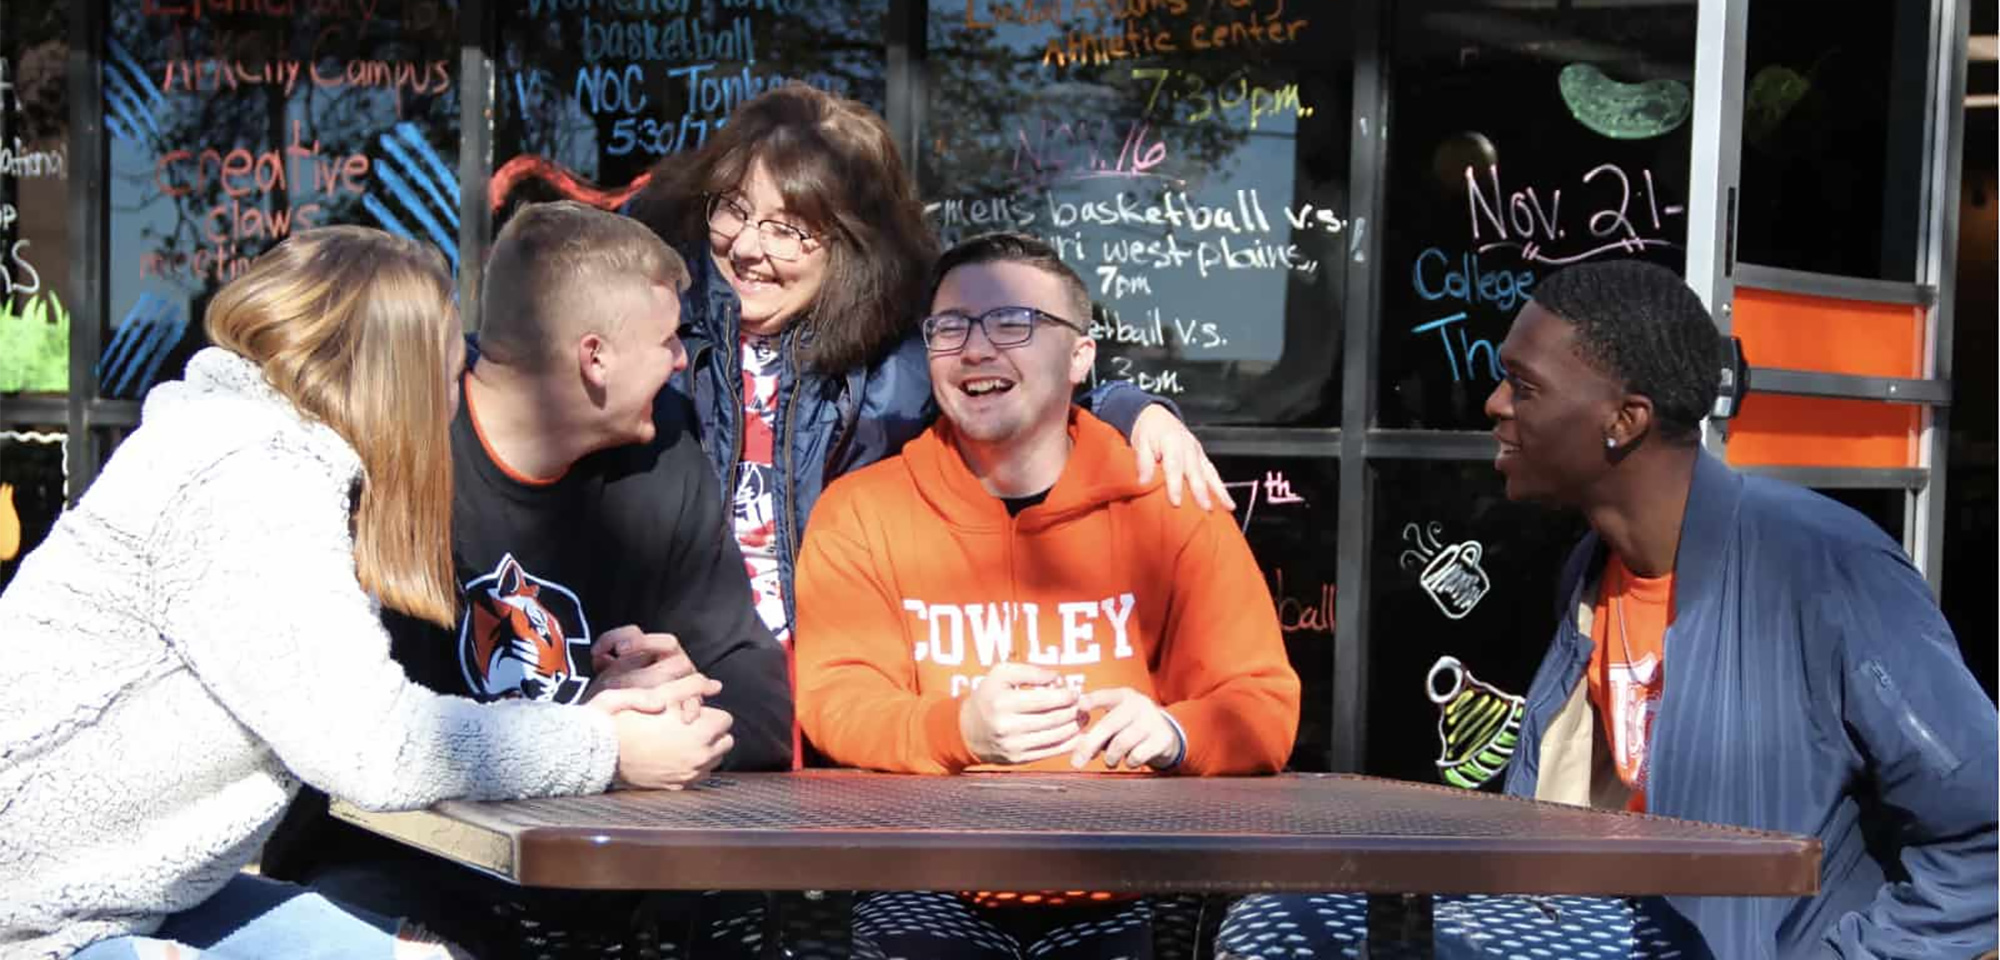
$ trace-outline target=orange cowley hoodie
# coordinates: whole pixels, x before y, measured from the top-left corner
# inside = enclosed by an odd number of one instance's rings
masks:
[[[1045,666],[1086,690],[1129,686],[1163,705],[1185,731],[1188,749],[1178,772],[1202,775],[1264,773],[1280,769],[1292,749],[1299,718],[1300,684],[1288,662],[1273,604],[1245,541],[1230,513],[1169,505],[1161,481],[1139,484],[1132,451],[1115,429],[1072,406],[1070,459],[1045,501],[1012,517],[965,466],[942,420],[906,446],[902,453],[830,484],[813,511],[796,575],[798,710],[807,738],[838,764],[901,772],[944,773],[980,768],[959,733],[959,699],[997,663],[1008,658]],[[1070,771],[1068,753],[1026,766],[989,769]]]

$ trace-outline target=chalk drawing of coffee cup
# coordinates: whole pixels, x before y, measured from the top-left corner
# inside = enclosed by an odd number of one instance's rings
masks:
[[[1426,593],[1449,619],[1458,620],[1467,616],[1491,588],[1490,579],[1479,564],[1484,549],[1478,541],[1470,540],[1444,547],[1438,539],[1439,525],[1433,522],[1422,528],[1413,523],[1405,525],[1403,537],[1414,546],[1402,552],[1401,565],[1406,569],[1423,568],[1418,581]]]
[[[1490,580],[1479,564],[1483,549],[1477,541],[1467,541],[1447,547],[1427,565],[1420,579],[1420,584],[1447,617],[1456,620],[1466,617],[1490,589]]]

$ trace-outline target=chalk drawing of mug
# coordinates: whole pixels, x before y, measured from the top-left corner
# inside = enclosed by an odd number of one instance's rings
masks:
[[[1401,563],[1407,570],[1422,565],[1419,584],[1448,619],[1458,620],[1468,616],[1491,588],[1490,579],[1479,563],[1484,549],[1478,541],[1470,540],[1444,547],[1438,540],[1439,524],[1431,523],[1422,531],[1412,522],[1404,527],[1404,538],[1414,544],[1413,548],[1402,551]]]
[[[1524,698],[1505,693],[1474,677],[1455,657],[1443,656],[1434,664],[1426,678],[1427,696],[1440,707],[1439,736],[1441,751],[1435,762],[1445,782],[1467,789],[1478,789],[1503,771],[1518,746],[1520,728],[1525,712]]]

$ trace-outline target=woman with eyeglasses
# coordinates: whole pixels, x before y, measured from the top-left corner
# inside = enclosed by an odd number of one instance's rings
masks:
[[[751,575],[760,614],[782,642],[790,642],[793,566],[809,513],[826,484],[841,474],[894,454],[935,417],[923,340],[917,327],[937,246],[888,128],[880,116],[858,103],[803,85],[787,85],[745,102],[696,154],[665,159],[629,211],[682,251],[695,278],[683,298],[682,333],[691,361],[673,383],[692,397],[702,421],[704,447],[733,502],[735,533]],[[1130,438],[1143,476],[1160,466],[1176,504],[1185,485],[1201,507],[1230,501],[1216,471],[1170,408],[1127,383],[1095,389],[1086,404]]]

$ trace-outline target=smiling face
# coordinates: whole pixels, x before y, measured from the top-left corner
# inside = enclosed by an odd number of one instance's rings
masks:
[[[680,307],[678,295],[662,284],[623,284],[606,304],[606,308],[623,314],[623,323],[610,339],[610,366],[605,378],[604,399],[606,425],[615,438],[628,443],[648,443],[656,433],[652,403],[669,378],[687,365],[687,355],[679,335]]]
[[[785,209],[783,198],[762,161],[754,161],[739,188],[725,197],[746,214],[744,226],[732,236],[725,236],[710,226],[709,235],[712,256],[719,270],[741,300],[741,321],[744,331],[767,336],[781,332],[797,316],[807,311],[816,299],[827,270],[829,254],[822,239],[807,239],[798,258],[786,261],[769,255],[757,224],[768,219],[790,225],[809,235],[818,232]]]
[[[1521,310],[1499,352],[1508,375],[1488,397],[1484,410],[1495,422],[1493,432],[1501,447],[1494,466],[1505,476],[1508,499],[1538,501],[1567,506],[1581,505],[1589,489],[1614,467],[1605,442],[1616,430],[1626,395],[1623,384],[1584,359],[1579,352],[1572,324],[1532,301]]]
[[[1028,343],[996,349],[976,324],[961,350],[930,353],[929,362],[934,398],[962,439],[1004,452],[1050,431],[1065,432],[1073,388],[1087,376],[1094,361],[1095,342],[1062,325],[1039,320]],[[1032,307],[1085,328],[1089,318],[1078,318],[1062,278],[1029,264],[1003,261],[963,265],[945,275],[933,299],[931,313],[956,312],[973,318],[1002,305]]]

